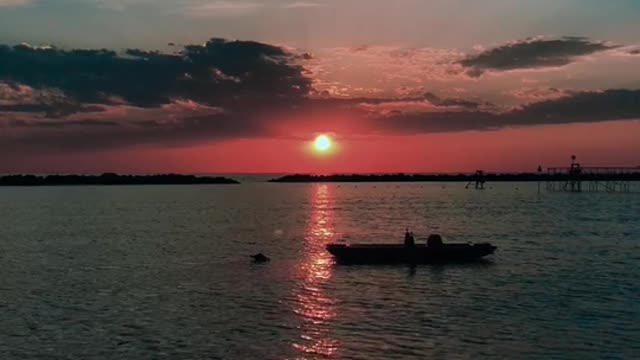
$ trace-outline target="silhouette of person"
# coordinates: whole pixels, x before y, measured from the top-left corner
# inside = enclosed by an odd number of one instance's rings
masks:
[[[414,240],[413,233],[408,231],[408,228],[405,233],[405,242],[404,240],[405,246],[412,246],[415,244]]]

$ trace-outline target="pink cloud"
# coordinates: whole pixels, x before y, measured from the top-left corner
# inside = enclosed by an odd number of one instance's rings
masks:
[[[462,77],[462,67],[454,63],[465,55],[457,50],[426,48],[406,48],[398,46],[360,46],[353,48],[341,47],[317,51],[313,58],[305,63],[305,67],[312,78],[314,87],[319,93],[326,90],[332,93],[336,93],[336,89],[341,89],[342,95],[359,96],[349,92],[356,88],[374,87],[382,89],[389,94],[398,95],[395,89],[406,89],[419,87],[430,81],[445,82]]]
[[[511,96],[518,99],[529,101],[538,101],[554,99],[558,99],[564,97],[569,96],[575,93],[573,90],[561,89],[550,87],[521,87],[505,92],[506,95]]]
[[[0,81],[0,105],[31,104],[65,102],[69,101],[62,91],[58,89],[52,88],[36,89],[30,86],[22,84],[8,84],[10,83]]]

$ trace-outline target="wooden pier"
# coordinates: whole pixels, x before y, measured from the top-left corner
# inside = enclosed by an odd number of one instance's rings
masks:
[[[552,191],[582,192],[585,191],[596,192],[600,191],[611,192],[630,192],[632,187],[631,182],[633,175],[640,173],[640,167],[626,167],[604,166],[599,167],[583,166],[576,161],[576,157],[572,155],[570,167],[551,167],[547,168],[546,184],[546,189]]]

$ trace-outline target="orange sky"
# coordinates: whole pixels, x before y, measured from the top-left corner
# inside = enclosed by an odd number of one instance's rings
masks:
[[[640,166],[640,120],[599,123],[539,126],[506,129],[495,131],[474,131],[408,136],[364,136],[357,138],[344,138],[339,134],[333,135],[334,145],[330,153],[322,154],[312,151],[310,145],[313,135],[309,135],[309,142],[291,139],[241,139],[183,148],[137,148],[121,151],[41,156],[37,162],[24,166],[16,165],[16,171],[65,172],[152,172],[219,173],[279,173],[424,172],[469,172],[478,169],[489,171],[535,171],[538,165],[549,166],[560,166],[568,164],[570,155],[575,154],[584,165],[605,165]]]
[[[463,2],[429,1],[394,2],[381,0],[317,1],[121,1],[107,7],[100,1],[0,1],[0,130],[0,173],[271,173],[472,172],[477,169],[506,172],[533,171],[539,166],[565,166],[574,153],[584,165],[640,166],[640,45],[636,28],[640,8],[630,2],[584,6],[583,2],[542,0],[504,6],[504,1]],[[319,134],[329,134],[335,145],[327,154],[310,151],[309,144]],[[98,15],[104,22],[77,27]]]

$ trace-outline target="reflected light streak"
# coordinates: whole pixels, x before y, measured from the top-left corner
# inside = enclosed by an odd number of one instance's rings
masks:
[[[294,312],[300,316],[302,321],[300,339],[292,344],[294,348],[306,354],[313,355],[319,355],[325,358],[334,356],[337,351],[338,340],[330,337],[330,320],[334,318],[336,313],[333,299],[325,292],[324,283],[330,279],[332,275],[333,258],[325,249],[326,244],[334,241],[336,235],[332,224],[334,216],[333,209],[332,185],[326,184],[316,184],[311,186],[311,208],[305,232],[304,254],[302,261],[296,269],[299,281],[298,285],[294,290]]]

